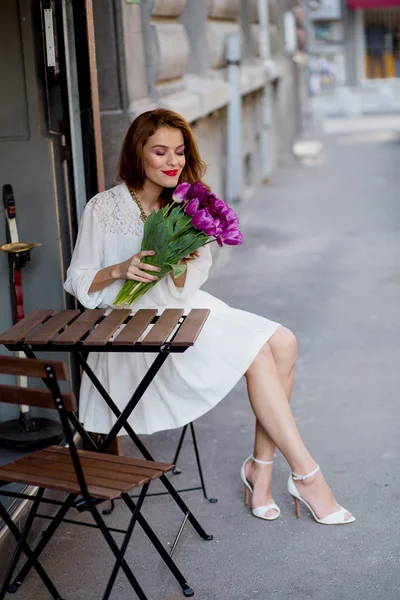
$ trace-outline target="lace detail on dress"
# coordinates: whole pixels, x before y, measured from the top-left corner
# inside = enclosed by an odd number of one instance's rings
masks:
[[[133,210],[129,210],[124,195],[124,191],[121,184],[111,189],[99,193],[88,203],[91,207],[96,216],[102,230],[106,234],[116,234],[132,236],[141,236],[143,226],[138,216],[135,215]]]

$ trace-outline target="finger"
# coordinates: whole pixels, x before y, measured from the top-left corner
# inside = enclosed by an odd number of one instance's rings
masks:
[[[139,277],[146,279],[146,281],[157,281],[158,279],[158,277],[146,273],[146,271],[140,269],[136,269],[134,273],[134,276]]]
[[[152,251],[143,251],[139,252],[136,256],[142,257],[149,256],[153,256],[155,255],[155,251],[151,250]]]
[[[152,282],[153,280],[152,276],[148,275],[144,272],[137,270],[135,270],[128,273],[128,278],[132,280],[139,280],[148,282]]]
[[[142,270],[160,272],[161,270],[161,268],[157,266],[149,265],[145,264],[147,263],[141,263],[139,260],[139,264],[137,266],[138,269]]]

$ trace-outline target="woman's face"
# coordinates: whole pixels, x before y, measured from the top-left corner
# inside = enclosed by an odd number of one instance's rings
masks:
[[[162,187],[173,188],[178,185],[179,178],[186,163],[185,154],[184,138],[182,133],[179,129],[163,127],[156,131],[153,136],[149,137],[143,148],[143,160],[146,179]]]

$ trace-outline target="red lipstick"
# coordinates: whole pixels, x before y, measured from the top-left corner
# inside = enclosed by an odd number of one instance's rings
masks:
[[[161,171],[166,175],[172,177],[176,177],[178,175],[179,171],[180,170],[171,170],[167,171]]]

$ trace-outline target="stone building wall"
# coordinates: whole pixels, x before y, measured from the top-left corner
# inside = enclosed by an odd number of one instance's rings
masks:
[[[242,38],[242,63],[240,69],[240,83],[242,98],[242,148],[243,189],[240,196],[244,197],[260,184],[262,171],[260,163],[261,93],[269,78],[268,70],[259,58],[258,0],[141,0],[140,5],[128,3],[124,0],[96,0],[94,6],[105,168],[107,185],[114,184],[117,160],[123,137],[130,123],[140,113],[156,107],[167,107],[180,113],[190,122],[198,140],[202,155],[208,166],[206,180],[216,193],[224,197],[226,181],[226,117],[231,88],[227,82],[226,36],[231,33],[240,33]],[[278,8],[278,0],[269,0],[271,53],[278,65],[282,52],[282,16]],[[275,102],[279,102],[279,94],[275,94]],[[271,157],[277,154],[271,148]]]

